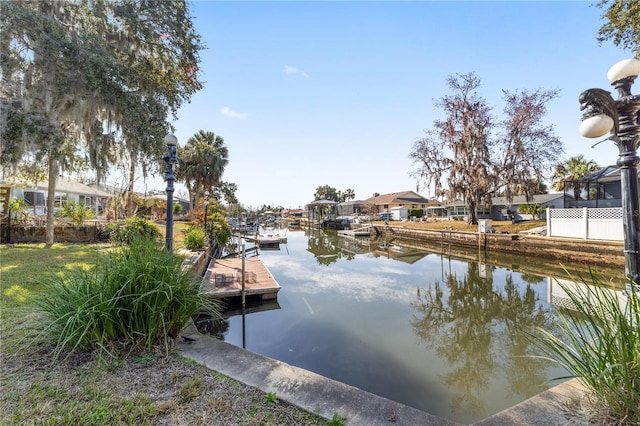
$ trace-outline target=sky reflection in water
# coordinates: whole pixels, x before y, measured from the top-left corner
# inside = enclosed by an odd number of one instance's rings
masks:
[[[562,375],[563,371],[547,362],[531,357],[537,351],[519,330],[534,326],[552,329],[555,310],[548,302],[548,278],[484,264],[452,259],[441,255],[390,244],[386,245],[364,239],[363,243],[314,230],[311,236],[305,231],[288,232],[288,243],[278,251],[261,251],[260,256],[281,286],[277,302],[265,307],[270,310],[246,314],[243,328],[242,316],[232,316],[225,321],[221,334],[227,342],[282,361],[457,422],[471,423],[513,405],[550,387],[549,380]],[[526,258],[521,263],[530,265],[536,259]]]

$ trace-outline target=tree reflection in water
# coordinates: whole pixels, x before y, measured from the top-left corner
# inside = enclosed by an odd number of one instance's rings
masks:
[[[336,262],[340,259],[353,260],[355,257],[355,253],[340,249],[339,244],[339,239],[335,235],[331,236],[321,230],[308,230],[308,246],[307,250],[313,254],[317,262],[322,265],[329,265]]]
[[[554,328],[555,313],[553,309],[542,304],[529,282],[524,289],[519,289],[514,283],[512,272],[507,275],[503,288],[494,287],[492,274],[487,274],[488,279],[480,276],[478,264],[471,262],[464,278],[459,280],[454,273],[445,275],[446,295],[440,281],[426,289],[417,289],[417,299],[412,305],[417,311],[412,324],[415,333],[427,347],[433,349],[450,364],[450,368],[441,375],[442,379],[455,394],[450,408],[453,412],[480,413],[484,408],[484,393],[492,377],[503,376],[508,383],[505,399],[516,395],[526,398],[542,391],[545,378],[542,358],[531,358],[534,348],[523,331],[533,327]]]

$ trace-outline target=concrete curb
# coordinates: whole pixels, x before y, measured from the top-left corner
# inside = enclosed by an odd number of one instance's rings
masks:
[[[237,347],[209,336],[199,334],[194,324],[190,322],[181,334],[196,340],[189,343],[180,342],[176,345],[183,356],[250,386],[257,388],[265,392],[273,392],[278,398],[329,420],[336,414],[346,419],[346,425],[388,426],[389,424],[413,426],[418,425],[456,425],[456,423],[373,394],[317,374]]]
[[[181,335],[195,340],[187,342],[179,341],[176,346],[182,355],[211,369],[267,393],[272,392],[280,399],[329,420],[336,414],[346,418],[346,425],[380,426],[392,424],[412,426],[419,425],[459,425],[454,422],[396,402],[274,359],[260,355],[199,333],[193,322],[189,321]],[[581,398],[585,388],[575,379],[559,385],[473,425],[564,425],[570,423],[562,406],[565,402]]]

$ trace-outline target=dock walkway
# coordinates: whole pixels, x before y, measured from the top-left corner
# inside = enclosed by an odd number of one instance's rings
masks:
[[[203,278],[201,286],[202,292],[209,297],[218,298],[238,297],[242,295],[242,258],[227,258],[225,259],[212,259],[208,266]],[[244,272],[245,296],[259,295],[263,299],[275,299],[280,288],[278,283],[258,256],[247,258],[244,259]]]

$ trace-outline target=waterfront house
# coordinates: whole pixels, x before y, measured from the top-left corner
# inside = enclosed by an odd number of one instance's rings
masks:
[[[404,192],[399,192],[381,195],[377,194],[369,198],[364,201],[365,204],[371,206],[372,211],[371,214],[375,216],[380,216],[380,214],[391,214],[393,208],[405,208],[409,211],[413,209],[421,209],[425,214],[428,207],[440,205],[437,201],[428,199],[413,191],[402,191]]]
[[[504,197],[492,197],[491,201],[491,205],[478,205],[476,209],[477,219],[505,220],[526,220],[533,219],[530,214],[526,214],[520,211],[520,206],[527,204],[537,204],[541,206],[543,216],[546,208],[561,208],[563,204],[564,193],[550,193],[548,194],[536,194],[530,202],[527,201],[525,196],[514,196],[510,202]],[[440,219],[455,219],[464,220],[468,215],[468,210],[464,201],[458,200],[454,202],[436,206],[431,206],[426,209],[426,216],[431,218]]]
[[[589,175],[580,178],[564,181],[563,204],[558,208],[548,210],[547,225],[547,235],[561,237],[624,241],[622,202],[622,194],[620,168],[614,165],[605,167]]]
[[[354,200],[350,201],[342,202],[336,205],[337,214],[340,216],[361,216],[369,214],[369,208],[366,202],[362,200]]]
[[[102,212],[112,194],[97,188],[92,187],[68,178],[60,177],[56,183],[56,187],[54,203],[54,209],[69,202],[83,203],[85,205],[93,208],[98,212]],[[16,197],[24,199],[29,209],[29,212],[36,215],[40,215],[45,213],[47,193],[48,189],[48,182],[40,182],[33,184],[23,184],[11,181],[8,181],[1,184],[1,186],[10,188],[10,197]]]
[[[583,177],[564,182],[564,200],[563,205],[558,207],[570,208],[579,207],[592,207],[596,208],[621,207],[622,203],[620,174],[620,170],[618,166],[612,165],[603,168],[593,173]]]

